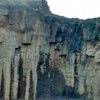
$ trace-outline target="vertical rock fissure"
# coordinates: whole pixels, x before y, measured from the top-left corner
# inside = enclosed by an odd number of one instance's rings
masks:
[[[80,53],[81,45],[80,46],[81,41],[80,36],[77,35],[81,34],[79,32],[80,22],[76,22],[75,25],[74,32],[73,30],[74,34],[72,38],[72,42],[73,41],[71,45],[73,47],[71,47],[73,52],[74,52],[75,57],[74,62],[74,95],[76,95],[77,97],[78,91],[79,82],[78,71],[78,62],[79,64],[78,59],[78,53]]]
[[[31,70],[30,72],[30,81],[29,94],[29,99],[32,99],[33,100],[34,96],[33,98],[34,93],[33,80],[33,74]]]
[[[77,58],[77,53],[75,53],[75,57],[74,66],[74,91],[76,95],[78,92],[79,79],[78,78],[78,68],[77,63],[78,65]]]
[[[13,98],[12,95],[13,97],[13,92],[15,92],[11,89],[13,89],[13,85],[14,77],[14,70],[13,65],[14,57],[12,62],[11,60],[11,72],[10,85],[10,100],[14,99]]]
[[[0,82],[1,80],[0,92],[0,99],[3,99],[4,97],[4,78],[3,71],[2,69],[2,74],[1,78]]]
[[[20,53],[20,57],[18,69],[19,77],[18,87],[17,98],[20,99],[24,99],[24,95],[23,97],[24,94],[24,90],[25,92],[24,88],[24,84],[23,73],[23,61],[21,55],[21,50]]]

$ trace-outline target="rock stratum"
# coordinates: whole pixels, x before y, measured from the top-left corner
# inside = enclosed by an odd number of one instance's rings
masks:
[[[100,18],[96,18],[92,19],[82,20],[75,18],[71,19],[52,14],[50,11],[46,1],[44,0],[0,0],[0,99],[7,100],[19,100],[17,99],[24,100],[100,100],[100,42]]]

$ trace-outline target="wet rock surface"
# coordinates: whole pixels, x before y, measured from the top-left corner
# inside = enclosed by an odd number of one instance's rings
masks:
[[[0,99],[7,100],[19,100],[17,99],[25,100],[100,100],[100,60],[100,18],[96,18],[92,19],[82,20],[75,18],[71,19],[52,14],[50,11],[46,1],[44,0],[1,0],[0,3]]]

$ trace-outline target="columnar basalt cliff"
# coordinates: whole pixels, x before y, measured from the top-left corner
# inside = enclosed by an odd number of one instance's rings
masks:
[[[26,100],[64,100],[62,99],[69,100],[100,100],[100,43],[100,18],[89,19],[85,20],[75,19],[71,19],[55,15],[51,13],[48,6],[46,0],[0,0],[0,99],[7,100],[19,100],[17,99]]]

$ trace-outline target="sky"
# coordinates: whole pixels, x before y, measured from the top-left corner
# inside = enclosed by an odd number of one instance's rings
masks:
[[[56,14],[70,18],[76,18],[85,19],[89,18],[100,17],[100,0],[47,0],[49,6],[51,11],[55,14]]]

